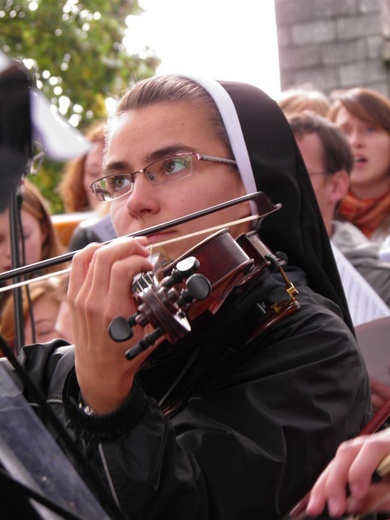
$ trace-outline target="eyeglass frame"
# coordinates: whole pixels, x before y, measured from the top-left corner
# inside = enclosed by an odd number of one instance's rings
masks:
[[[90,187],[99,202],[111,202],[120,198],[132,192],[133,188],[132,188],[118,196],[118,197],[106,199],[101,199],[97,196],[102,194],[95,190],[94,185],[108,178],[122,175],[133,176],[132,186],[134,183],[136,174],[144,173],[149,168],[158,162],[171,159],[176,157],[187,156],[196,157],[197,160],[202,161],[206,161],[229,165],[232,166],[237,166],[237,162],[233,159],[221,158],[213,156],[200,154],[197,152],[183,152],[167,156],[154,161],[143,168],[133,172],[120,172],[107,175],[100,178],[91,183]],[[156,184],[152,183],[146,176],[146,178],[154,187],[163,184],[160,182]],[[176,180],[180,180],[193,174],[191,168],[191,172],[187,175]]]

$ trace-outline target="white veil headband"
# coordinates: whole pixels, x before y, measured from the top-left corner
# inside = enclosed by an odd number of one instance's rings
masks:
[[[178,74],[179,76],[190,79],[200,85],[207,91],[214,101],[218,109],[227,132],[234,156],[247,193],[252,193],[258,191],[256,185],[254,176],[249,156],[238,115],[234,104],[230,96],[223,86],[218,81],[185,74]],[[252,205],[252,212],[257,210]]]

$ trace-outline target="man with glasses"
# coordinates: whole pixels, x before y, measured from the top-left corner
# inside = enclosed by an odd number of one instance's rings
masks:
[[[351,223],[337,219],[337,208],[342,198],[346,195],[349,185],[349,177],[354,165],[354,156],[348,140],[341,129],[336,125],[328,120],[312,112],[304,112],[289,116],[289,121],[306,165],[321,211],[328,234],[334,246],[339,250],[335,253],[341,253],[376,292],[384,303],[372,304],[370,309],[373,313],[377,308],[379,315],[366,315],[366,321],[390,314],[388,307],[390,303],[390,264],[379,260],[379,246],[369,240]],[[364,308],[369,307],[363,301]],[[355,325],[360,324],[355,321]]]

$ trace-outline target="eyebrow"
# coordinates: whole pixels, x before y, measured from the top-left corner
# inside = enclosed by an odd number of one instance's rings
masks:
[[[171,145],[157,150],[145,156],[144,163],[145,163],[144,167],[155,161],[180,153],[193,152],[196,150],[192,147],[178,143],[178,144]],[[105,175],[110,174],[110,171],[122,171],[131,172],[136,170],[130,167],[128,162],[124,161],[113,161],[104,165],[103,174]]]
[[[48,318],[41,318],[43,319],[39,319],[35,321],[34,320],[34,325],[36,326],[44,324],[48,324],[53,325],[54,328],[56,322]]]

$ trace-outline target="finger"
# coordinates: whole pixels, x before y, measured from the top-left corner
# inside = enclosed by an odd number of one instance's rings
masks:
[[[390,398],[390,376],[389,379],[389,385],[385,384],[382,383],[372,378],[370,378],[370,386],[372,390],[384,395],[387,395],[389,400]]]
[[[68,298],[71,299],[73,294],[77,293],[85,278],[92,258],[96,250],[103,245],[94,243],[93,244],[89,244],[83,249],[77,252],[73,257],[69,279],[68,288]]]
[[[390,481],[384,482],[371,485],[365,496],[362,499],[351,497],[348,503],[347,510],[349,514],[376,512],[388,512],[390,509]]]
[[[376,470],[379,464],[390,451],[390,442],[388,432],[378,432],[375,436],[364,436],[365,441],[351,466],[349,473],[349,484],[351,495],[356,499],[361,498],[366,494],[371,484],[372,476]]]
[[[128,258],[134,255],[138,255],[144,258],[148,257],[148,252],[143,245],[142,240],[123,238],[115,241],[108,245],[96,244],[89,246],[79,253],[73,258],[69,288],[69,297],[71,302],[75,302],[78,296],[82,301],[92,288],[96,293],[96,297],[105,297],[109,288],[109,284],[111,267],[114,262],[124,258]]]
[[[87,295],[86,304],[97,312],[102,312],[102,301],[104,301],[104,312],[108,318],[112,318],[112,313],[118,313],[127,314],[135,310],[131,288],[132,283],[135,275],[152,269],[152,265],[143,253],[143,248],[135,247],[132,243],[132,248],[125,247],[120,251],[106,251],[98,250],[92,262],[93,267],[90,278],[86,283]],[[90,289],[88,292],[88,283]]]
[[[313,487],[307,509],[307,513],[313,516],[318,515],[324,508],[327,502],[330,516],[334,517],[341,516],[347,507],[347,488],[349,469],[354,459],[360,448],[360,440],[356,444],[356,439],[346,442],[340,445],[335,457],[331,462]]]
[[[331,463],[328,466],[320,476],[311,490],[309,500],[306,509],[306,513],[310,516],[316,517],[324,510],[326,503],[326,496],[324,491],[327,477],[328,477],[329,471],[331,471]]]
[[[388,399],[384,400],[381,395],[375,392],[371,392],[371,401],[374,413],[378,412],[386,403]]]

